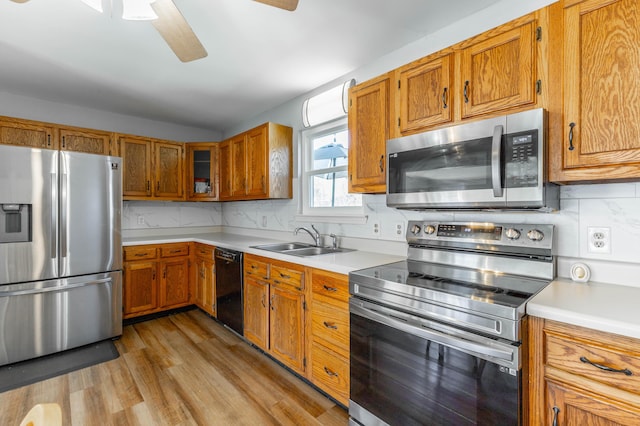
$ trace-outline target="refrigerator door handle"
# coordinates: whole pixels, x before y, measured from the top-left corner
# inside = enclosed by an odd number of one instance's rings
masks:
[[[51,207],[50,222],[50,244],[51,258],[53,259],[57,258],[57,207],[56,203],[57,199],[57,173],[50,173],[50,194],[51,198],[50,203]]]
[[[25,295],[45,293],[59,291],[65,291],[76,288],[84,287],[112,282],[114,280],[111,278],[106,278],[102,279],[66,285],[59,285],[51,287],[39,288],[33,288],[21,290],[0,291],[0,298],[4,297]]]
[[[69,180],[68,168],[66,162],[66,157],[63,152],[60,156],[61,173],[60,188],[60,256],[63,258],[67,257],[68,243],[67,239],[68,223],[67,205],[68,203],[68,178]],[[65,275],[62,270],[60,275]],[[64,266],[64,261],[60,263]]]

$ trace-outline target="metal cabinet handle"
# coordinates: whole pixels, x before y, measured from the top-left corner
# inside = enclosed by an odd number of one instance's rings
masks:
[[[281,277],[285,279],[290,279],[291,277],[291,276],[286,274],[280,273],[280,277]]]
[[[337,330],[338,328],[335,324],[330,322],[324,321],[323,324],[326,328],[330,329],[334,329]]]
[[[337,377],[339,376],[338,373],[336,373],[329,369],[325,366],[323,368],[326,374],[331,377]]]
[[[560,410],[558,407],[554,406],[553,409],[554,414],[552,426],[558,426],[558,415],[560,411]]]
[[[443,90],[442,99],[443,109],[445,109],[448,107],[447,102],[447,95],[448,89],[445,87]]]
[[[147,194],[151,193],[150,192],[150,182],[148,179],[147,184]]]
[[[379,166],[381,174],[383,171],[384,173],[384,155],[381,155],[379,162]]]
[[[270,303],[269,304],[272,311],[274,310],[274,308],[273,303],[275,295],[272,295],[270,299]]]
[[[634,375],[633,374],[633,372],[626,368],[622,369],[615,369],[601,364],[595,363],[586,358],[586,357],[583,356],[579,358],[581,362],[589,364],[599,369],[610,372],[617,373],[622,373],[628,376]]]
[[[133,256],[138,257],[146,257],[147,255],[147,253],[137,253]]]
[[[323,285],[323,287],[326,291],[331,292],[337,292],[337,288],[333,287],[330,287],[326,285]]]
[[[572,121],[569,125],[570,129],[569,134],[569,146],[568,150],[571,151],[572,151],[575,149],[573,145],[573,139],[574,135],[573,134],[574,128],[576,124],[573,122]]]
[[[261,299],[261,303],[264,309],[265,307],[266,309],[265,299],[265,295],[263,294]]]
[[[65,136],[63,136],[62,139],[62,148],[65,148],[66,146]]]
[[[469,80],[465,81],[463,93],[464,97],[465,104],[469,102],[468,92],[469,88]]]

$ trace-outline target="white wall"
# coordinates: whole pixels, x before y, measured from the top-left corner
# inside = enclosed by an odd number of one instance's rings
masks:
[[[142,118],[117,114],[99,110],[71,105],[58,103],[16,95],[0,91],[0,115],[39,121],[124,133],[180,141],[219,141],[222,133],[209,130],[177,125],[173,123],[160,122]]]

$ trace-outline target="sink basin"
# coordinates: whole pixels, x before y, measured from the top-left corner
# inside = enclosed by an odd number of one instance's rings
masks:
[[[351,249],[324,247],[319,247],[306,243],[290,242],[288,243],[278,243],[253,246],[251,247],[255,248],[275,252],[296,256],[303,257],[338,253],[354,251]]]
[[[285,252],[286,254],[303,257],[310,256],[339,253],[354,251],[351,249],[338,248],[324,247],[320,247],[312,246],[312,247],[289,250]]]
[[[278,252],[282,252],[291,250],[309,248],[313,248],[314,246],[310,244],[294,242],[287,243],[280,243],[252,246],[252,248],[256,248],[264,250]]]

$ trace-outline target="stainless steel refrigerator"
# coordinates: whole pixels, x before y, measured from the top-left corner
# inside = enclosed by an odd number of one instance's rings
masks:
[[[121,335],[122,331],[121,166],[121,158],[81,153],[0,145],[0,366],[81,346]]]

